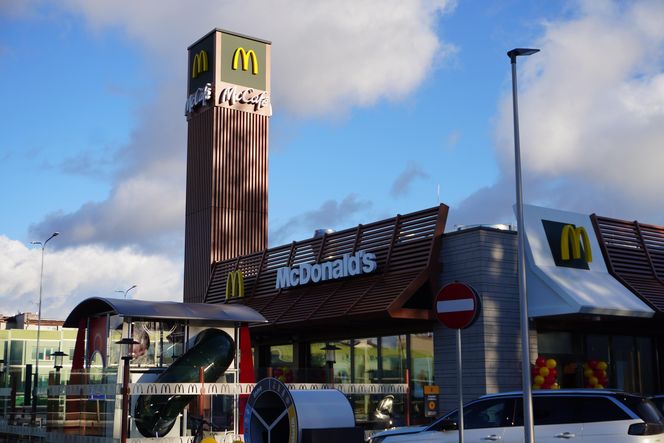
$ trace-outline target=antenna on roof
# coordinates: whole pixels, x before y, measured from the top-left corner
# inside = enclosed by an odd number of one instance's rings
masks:
[[[440,204],[440,184],[437,184],[437,202],[439,206]]]

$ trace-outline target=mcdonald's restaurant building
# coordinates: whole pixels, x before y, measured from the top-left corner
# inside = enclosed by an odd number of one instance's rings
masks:
[[[267,155],[270,102],[270,42],[215,29],[189,48],[189,86],[186,110],[189,131],[188,144],[184,302],[244,304],[258,310],[269,322],[250,327],[257,378],[270,375],[286,381],[381,384],[409,383],[410,396],[394,396],[389,411],[382,410],[384,396],[350,395],[357,422],[379,427],[386,412],[397,425],[408,413],[411,423],[425,422],[424,385],[439,385],[439,412],[454,408],[457,402],[455,333],[438,322],[433,302],[442,285],[459,280],[473,287],[482,301],[478,320],[462,332],[463,393],[467,401],[482,394],[521,389],[521,368],[516,230],[504,225],[474,226],[445,232],[448,206],[442,205],[334,232],[321,230],[308,239],[274,247],[267,247]],[[664,391],[664,227],[532,206],[525,206],[527,289],[533,379],[537,388],[606,387],[651,394]],[[553,362],[540,379],[536,360]],[[325,358],[331,344],[335,349],[334,361]]]

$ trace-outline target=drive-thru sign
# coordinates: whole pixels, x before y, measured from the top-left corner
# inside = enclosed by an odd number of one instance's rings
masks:
[[[440,322],[447,327],[453,329],[464,329],[470,326],[477,319],[480,309],[480,304],[479,297],[473,288],[462,283],[455,282],[445,285],[439,292],[436,298],[435,306],[436,314]]]

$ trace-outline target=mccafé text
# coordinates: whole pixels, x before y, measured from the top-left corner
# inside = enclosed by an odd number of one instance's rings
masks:
[[[230,106],[232,106],[236,103],[253,105],[255,112],[263,108],[269,104],[269,93],[264,91],[257,94],[255,90],[251,88],[239,91],[237,91],[235,87],[228,87],[230,88],[225,88],[221,91],[219,101],[221,103],[226,103]]]

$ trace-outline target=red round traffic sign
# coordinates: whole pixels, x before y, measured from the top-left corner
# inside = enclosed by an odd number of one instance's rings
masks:
[[[480,311],[480,300],[478,295],[473,288],[465,284],[456,282],[445,285],[436,296],[434,309],[439,320],[442,324],[449,328],[456,329],[463,329],[468,327],[474,323]]]

